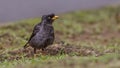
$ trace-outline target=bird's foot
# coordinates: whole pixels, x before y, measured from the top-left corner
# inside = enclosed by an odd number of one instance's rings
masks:
[[[47,55],[46,51],[44,50],[46,49],[42,49],[41,54],[43,55]]]

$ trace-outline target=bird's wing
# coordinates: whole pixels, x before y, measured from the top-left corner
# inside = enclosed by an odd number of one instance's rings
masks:
[[[40,24],[39,26],[37,25],[36,25],[33,30],[32,35],[30,37],[28,43],[32,38],[33,37],[39,32],[40,28]]]
[[[38,23],[34,28],[32,33],[28,41],[24,46],[25,49],[27,46],[27,45],[32,38],[33,37],[35,36],[40,29],[40,24],[38,27]]]

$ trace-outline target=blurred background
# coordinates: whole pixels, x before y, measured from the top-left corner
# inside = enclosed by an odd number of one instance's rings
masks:
[[[119,0],[73,0],[75,1],[71,0],[48,0],[50,1],[46,0],[33,0],[35,1],[31,0],[0,0],[0,23],[12,21],[15,21],[27,18],[30,18],[39,17],[44,14],[52,13],[56,13],[58,14],[71,11],[80,10],[90,9],[97,8],[105,6],[112,4],[119,4],[120,2]]]
[[[120,68],[120,0],[0,0],[0,68]],[[38,56],[34,57],[32,53],[33,53],[33,49],[31,48],[24,50],[23,47],[28,40],[33,31],[34,26],[39,23],[40,23],[41,19],[41,15],[47,14],[51,13],[56,13],[59,17],[59,19],[55,20],[53,24],[55,32],[55,39],[54,44],[49,47],[48,46],[46,50],[45,48],[46,54],[46,55],[41,54],[41,51],[38,50]]]

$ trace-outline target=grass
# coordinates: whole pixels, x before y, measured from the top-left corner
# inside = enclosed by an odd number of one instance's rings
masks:
[[[80,11],[72,12],[64,14],[59,15],[60,17],[60,19],[55,21],[54,25],[53,23],[55,30],[55,35],[56,37],[55,42],[53,45],[53,47],[48,47],[47,52],[48,50],[48,55],[41,55],[40,53],[38,57],[32,57],[31,55],[26,57],[25,56],[30,53],[27,52],[32,51],[32,49],[28,49],[27,51],[22,50],[23,45],[26,43],[30,36],[33,29],[34,25],[40,22],[40,18],[28,19],[20,21],[16,23],[11,24],[2,26],[0,28],[0,68],[47,68],[51,67],[52,68],[94,68],[119,68],[120,66],[120,54],[119,56],[120,50],[120,31],[119,12],[118,12],[119,7],[105,7],[105,8],[93,10],[84,11]],[[61,45],[60,41],[62,41],[65,43]],[[54,51],[56,53],[53,55]],[[51,54],[52,52],[52,56]]]

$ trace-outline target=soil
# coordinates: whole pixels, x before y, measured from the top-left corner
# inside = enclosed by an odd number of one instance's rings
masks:
[[[36,54],[33,53],[33,48],[31,47],[29,47],[26,49],[21,48],[16,50],[9,51],[6,53],[0,54],[0,60],[2,61],[7,60],[11,61],[14,60],[18,60],[24,57],[25,58],[31,58],[38,57],[42,55],[48,55],[52,56],[65,54],[71,56],[75,56],[73,55],[80,56],[90,56],[88,55],[98,56],[102,55],[102,54],[92,48],[88,47],[79,46],[75,45],[65,44],[62,42],[61,43],[52,45],[46,48],[44,52],[40,50],[39,51],[38,49]]]

